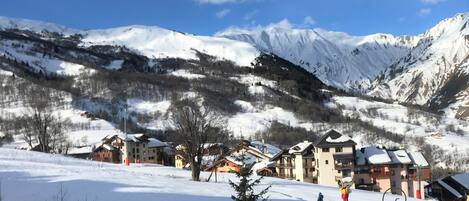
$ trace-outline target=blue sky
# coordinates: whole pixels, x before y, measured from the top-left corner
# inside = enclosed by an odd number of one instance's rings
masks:
[[[179,31],[203,35],[211,35],[230,26],[243,27],[264,26],[286,19],[295,27],[306,28],[321,28],[329,30],[346,32],[355,35],[362,35],[380,32],[398,35],[421,33],[435,24],[442,19],[450,17],[459,12],[469,12],[469,0],[182,0],[181,0],[2,0],[0,10],[0,16],[25,18],[52,22],[79,29],[85,29],[106,28],[133,24],[150,25],[155,25]]]

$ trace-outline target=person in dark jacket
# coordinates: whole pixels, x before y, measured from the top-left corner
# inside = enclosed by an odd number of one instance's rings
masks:
[[[317,201],[323,201],[323,194],[320,192],[318,196],[318,197]]]

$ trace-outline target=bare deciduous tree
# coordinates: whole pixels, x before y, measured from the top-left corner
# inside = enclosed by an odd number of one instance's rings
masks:
[[[185,147],[185,155],[190,159],[192,174],[192,179],[195,181],[200,181],[200,174],[204,151],[204,146],[208,143],[216,142],[226,136],[219,127],[221,122],[217,115],[208,108],[199,105],[196,100],[184,99],[174,101],[171,110],[171,120],[176,129],[176,140],[183,144]]]

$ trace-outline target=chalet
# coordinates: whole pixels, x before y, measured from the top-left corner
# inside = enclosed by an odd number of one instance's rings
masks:
[[[356,188],[361,189],[380,192],[384,192],[391,188],[391,193],[402,195],[404,192],[407,196],[421,198],[421,192],[423,192],[424,182],[430,178],[430,171],[428,163],[420,152],[411,152],[409,153],[404,150],[388,150],[381,148],[371,146],[362,148],[356,152],[355,182]]]
[[[252,167],[253,170],[258,174],[266,176],[273,176],[275,172],[275,168],[274,163],[270,161],[275,155],[282,151],[276,147],[272,145],[263,143],[258,141],[249,142],[249,141],[244,140],[239,144],[231,151],[229,155],[221,158],[217,161],[205,169],[206,171],[225,172],[239,172],[240,168],[243,163],[241,158],[244,157],[244,164]]]
[[[442,178],[435,181],[426,187],[428,194],[432,197],[437,199],[441,201],[466,201],[469,197],[469,173],[462,173]]]
[[[204,146],[202,161],[202,169],[204,169],[212,165],[226,154],[228,151],[227,147],[225,146],[221,143],[206,143]],[[181,144],[176,147],[176,152],[174,157],[175,159],[175,167],[178,168],[190,168],[190,160],[187,155],[186,148],[185,146]]]
[[[95,149],[92,154],[92,160],[97,161],[113,163],[121,163],[120,153],[118,149],[108,144],[102,144]]]
[[[240,172],[241,167],[244,165],[250,167],[251,167],[256,163],[258,159],[257,156],[247,152],[234,152],[227,156],[222,158],[206,168],[205,167],[205,171],[216,172]]]
[[[317,177],[315,173],[314,147],[312,142],[304,141],[293,146],[289,149],[282,152],[276,155],[271,161],[275,161],[276,167],[276,172],[279,177],[284,178],[292,179],[300,181],[313,182],[317,182]]]
[[[142,134],[129,134],[127,135],[117,135],[107,136],[102,139],[102,144],[93,151],[92,156],[93,160],[110,162],[117,163],[125,163],[127,159],[129,163],[148,163],[165,164],[165,157],[164,150],[167,146],[166,144],[154,138],[150,138],[146,135]],[[115,158],[117,154],[117,159]]]
[[[251,154],[255,156],[257,160],[255,161],[259,162],[264,160],[268,161],[270,160],[281,151],[280,149],[272,145],[268,144],[258,141],[254,141],[250,142],[246,140],[244,140],[234,149],[238,152],[246,152]]]
[[[76,158],[85,159],[91,159],[94,147],[92,146],[81,146],[79,147],[72,147],[68,149],[66,155]]]
[[[167,159],[165,156],[165,148],[169,146],[165,143],[158,140],[154,138],[149,138],[148,147],[148,156],[144,159],[147,159],[143,162],[148,163],[153,163],[157,164],[164,165],[166,164],[168,160]]]
[[[338,181],[352,181],[355,165],[355,148],[356,144],[350,137],[343,135],[338,132],[334,130],[329,130],[318,140],[314,146],[315,148],[315,160],[317,179],[317,184],[325,185],[336,186]]]

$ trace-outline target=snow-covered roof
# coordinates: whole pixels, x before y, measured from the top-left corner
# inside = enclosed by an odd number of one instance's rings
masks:
[[[241,159],[241,155],[244,154],[244,164],[248,166],[253,164],[257,161],[257,157],[250,153],[246,152],[243,153],[235,152],[230,155],[226,157],[225,158],[229,161],[234,163],[238,165],[242,165],[243,163],[243,161]]]
[[[370,146],[370,147],[361,148],[364,149],[364,154],[367,161],[371,164],[387,164],[392,162],[392,161],[387,152],[385,149],[380,149],[374,146]]]
[[[409,154],[411,159],[412,159],[413,162],[416,166],[425,167],[429,166],[429,164],[421,152],[410,152]]]
[[[204,149],[210,148],[218,146],[218,147],[223,146],[223,143],[206,143],[203,145]]]
[[[366,163],[366,158],[364,153],[359,150],[356,153],[356,161],[357,165],[365,165]]]
[[[275,162],[263,160],[263,161],[258,162],[253,165],[251,169],[253,170],[253,172],[257,173],[257,171],[265,168],[275,167]]]
[[[89,146],[85,146],[83,147],[73,147],[68,150],[67,154],[85,154],[92,153],[93,149],[93,147]]]
[[[291,147],[288,152],[291,154],[296,153],[301,153],[305,151],[308,147],[312,147],[313,145],[313,143],[308,141],[304,141],[304,142],[299,143]]]
[[[115,148],[115,147],[112,146],[108,144],[102,144],[102,147],[106,149],[111,151],[116,149]]]
[[[167,144],[157,139],[153,138],[149,138],[148,141],[149,139],[148,147],[152,148],[155,147],[163,147],[167,146]]]
[[[355,146],[356,144],[349,136],[343,135],[340,133],[332,129],[328,131],[317,141],[318,142],[314,145],[317,147],[329,147],[348,146]]]
[[[405,150],[397,150],[395,151],[388,151],[388,153],[392,161],[392,163],[399,164],[411,164],[412,162],[412,161],[409,156]]]
[[[254,141],[250,142],[252,148],[256,149],[260,152],[265,154],[267,156],[272,158],[274,156],[281,152],[282,150],[270,144],[259,142],[261,141]]]
[[[460,174],[459,174],[451,176],[451,177],[467,189],[469,189],[469,173],[462,173]]]
[[[326,141],[332,143],[337,143],[346,142],[350,140],[351,140],[351,138],[345,135],[341,135],[343,136],[338,137],[340,138],[332,139],[330,136],[326,138]]]

